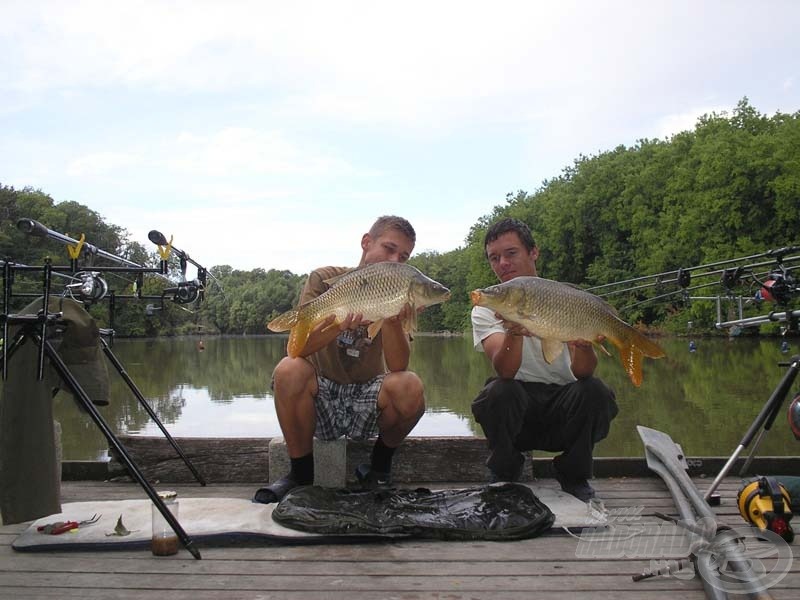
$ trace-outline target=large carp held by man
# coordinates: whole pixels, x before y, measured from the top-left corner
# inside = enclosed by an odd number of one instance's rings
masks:
[[[414,267],[405,263],[381,262],[364,266],[327,281],[330,286],[323,294],[273,319],[267,326],[271,331],[279,332],[291,330],[286,351],[291,358],[299,356],[306,344],[311,330],[331,315],[337,316],[334,324],[342,322],[349,314],[361,314],[363,320],[372,322],[368,328],[368,336],[375,338],[384,319],[398,315],[406,304],[411,305],[410,317],[404,324],[405,331],[413,331],[416,327],[417,309],[446,301],[451,294],[447,288],[422,273]]]
[[[618,317],[614,308],[597,296],[571,285],[538,277],[521,276],[500,284],[471,291],[472,304],[489,308],[506,320],[523,326],[532,334],[540,338],[545,361],[550,364],[562,351],[564,342],[575,340],[585,340],[597,343],[603,337],[611,342],[619,351],[623,367],[635,386],[640,386],[643,378],[642,369],[643,356],[659,358],[664,356],[664,352],[658,345]]]

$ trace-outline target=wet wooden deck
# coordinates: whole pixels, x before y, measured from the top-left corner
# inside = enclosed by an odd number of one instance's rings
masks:
[[[651,567],[651,559],[682,558],[663,546],[681,547],[663,529],[645,546],[648,554],[632,557],[587,556],[585,543],[563,532],[553,532],[539,538],[512,542],[468,542],[409,540],[361,544],[334,544],[297,546],[199,547],[203,558],[196,561],[185,549],[171,557],[154,557],[148,550],[24,553],[14,551],[10,546],[25,524],[0,526],[0,598],[71,598],[203,600],[221,600],[237,598],[333,600],[392,599],[495,599],[568,598],[602,600],[706,598],[699,578],[658,577],[634,583],[632,576]],[[661,521],[652,515],[655,510],[676,515],[674,504],[659,478],[606,478],[593,482],[608,509],[642,509],[635,523],[653,531]],[[62,502],[147,497],[137,484],[88,481],[63,482]],[[172,485],[182,497],[250,497],[259,484]],[[722,522],[736,527],[742,524],[734,503],[741,480],[730,477],[720,487],[723,500],[717,512]],[[800,565],[795,559],[788,574],[769,591],[774,599],[800,598]],[[696,480],[702,492],[710,480]],[[796,558],[797,543],[791,547]]]

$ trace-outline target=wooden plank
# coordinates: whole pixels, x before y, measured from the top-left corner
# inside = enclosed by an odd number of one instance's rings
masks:
[[[251,597],[266,599],[301,600],[374,600],[382,598],[398,600],[479,600],[483,598],[494,600],[531,600],[530,591],[512,592],[497,590],[485,594],[450,592],[443,596],[441,592],[435,591],[416,590],[412,592],[362,592],[347,590],[304,591],[282,590],[279,596],[267,593],[259,594]],[[79,589],[57,589],[39,588],[35,590],[37,598],[100,598],[104,600],[153,600],[153,590]],[[570,591],[568,597],[573,600],[674,600],[675,590],[618,591],[592,590],[588,592]],[[169,600],[241,600],[245,596],[239,591],[217,590],[169,590]],[[0,600],[18,600],[31,597],[32,588],[24,587],[14,587],[0,590]],[[703,600],[707,596],[700,590],[681,590],[681,600]],[[539,592],[535,595],[537,600],[564,600],[564,592]],[[775,600],[796,599],[796,591],[785,595],[772,593]]]
[[[651,566],[648,558],[617,558],[577,555],[580,541],[561,532],[518,542],[448,542],[433,540],[408,540],[363,544],[329,544],[306,546],[201,547],[204,559],[196,562],[185,550],[173,557],[154,557],[144,549],[103,552],[71,552],[19,553],[9,547],[25,524],[0,526],[0,599],[40,597],[152,599],[153,588],[175,600],[196,600],[253,597],[322,600],[360,600],[370,598],[456,599],[483,598],[518,600],[535,598],[571,598],[600,600],[667,599],[698,600],[705,597],[700,580],[685,581],[672,577],[633,582],[631,576]],[[607,494],[606,505],[621,509],[644,507],[636,519],[642,548],[652,543],[651,556],[658,557],[683,539],[682,534],[666,535],[671,529],[652,515],[655,506],[664,506],[667,513],[675,510],[662,482],[654,478],[598,479],[595,486]],[[64,501],[146,497],[137,484],[96,482],[65,482],[61,488]],[[250,497],[257,484],[196,485],[175,483],[180,497]],[[800,597],[800,565],[796,560],[786,578],[769,591],[777,600]],[[717,509],[722,520],[741,520],[729,496],[738,489],[738,478],[723,481],[723,506]],[[451,483],[449,487],[466,487],[465,483]],[[709,483],[701,479],[698,486]]]
[[[636,544],[620,548],[601,546],[596,551],[590,547],[579,548],[580,542],[571,536],[561,534],[511,542],[447,542],[428,540],[410,540],[389,542],[355,543],[331,543],[292,545],[266,544],[262,542],[240,542],[233,546],[205,546],[199,543],[204,559],[277,561],[307,560],[310,556],[315,561],[383,562],[388,554],[395,561],[411,562],[444,560],[465,561],[500,560],[510,562],[548,561],[555,560],[563,562],[609,560],[629,557],[648,560],[674,556],[680,558],[685,556],[685,539],[683,535],[636,536]],[[14,552],[17,560],[28,561],[38,568],[46,559],[59,557],[88,559],[113,556],[128,558],[150,558],[143,548],[122,549],[104,552],[75,551],[19,552],[11,550],[8,546],[0,546],[0,558],[6,559]],[[183,549],[180,554],[182,558],[191,558]]]
[[[669,578],[650,579],[645,582],[633,582],[629,576],[600,574],[582,578],[567,575],[549,577],[521,574],[515,576],[423,575],[380,574],[363,576],[320,575],[300,577],[291,573],[280,575],[238,575],[232,576],[198,575],[181,572],[159,575],[144,571],[140,574],[74,573],[67,577],[60,573],[21,572],[0,574],[0,587],[24,585],[34,577],[38,586],[87,589],[98,588],[121,589],[156,588],[163,592],[167,590],[231,590],[263,592],[344,590],[380,593],[390,591],[412,592],[416,590],[447,592],[491,592],[495,590],[518,591],[563,591],[578,590],[587,591],[607,589],[635,591],[643,589],[673,590],[678,593],[684,590],[700,589],[700,581]]]
[[[685,540],[677,538],[653,538],[622,550],[600,546],[596,551],[591,547],[580,549],[576,540],[562,536],[530,540],[525,543],[406,542],[359,544],[335,544],[292,546],[258,546],[200,547],[204,561],[196,564],[205,571],[212,561],[225,561],[229,566],[217,567],[221,572],[236,568],[237,564],[260,564],[260,569],[267,569],[282,564],[312,563],[320,570],[332,569],[336,572],[349,572],[350,568],[341,564],[356,565],[365,570],[381,569],[388,560],[412,571],[425,571],[428,563],[435,563],[457,571],[464,565],[476,564],[468,568],[467,573],[503,574],[506,568],[515,569],[523,565],[534,565],[541,574],[569,572],[584,574],[599,571],[636,574],[652,561],[667,558],[685,558],[688,554]],[[193,560],[184,549],[173,559],[152,563],[153,557],[143,548],[108,551],[16,552],[5,546],[0,548],[0,571],[11,570],[92,571],[126,570],[124,563],[137,564],[144,561],[159,570],[170,569],[170,560]],[[800,571],[800,565],[793,564],[791,571]],[[196,565],[184,565],[184,569],[192,569]]]
[[[303,560],[262,559],[250,560],[241,558],[231,559],[219,554],[204,556],[204,563],[183,563],[180,570],[208,575],[285,575],[290,568],[293,575],[358,576],[411,573],[418,575],[440,575],[444,573],[452,575],[513,576],[525,571],[541,576],[617,574],[633,576],[650,568],[651,561],[644,559],[618,561],[610,560],[579,561],[535,559],[514,561],[503,558],[488,561],[451,559],[441,560],[405,560],[394,558],[390,563],[384,555],[375,560],[317,560],[306,555]],[[45,559],[48,572],[65,574],[82,572],[139,574],[144,571],[156,574],[172,573],[175,569],[175,561],[152,559],[145,550],[136,557],[121,557],[113,553],[78,554],[62,555],[39,556],[33,559],[31,553],[15,553],[3,556],[0,572],[40,571]]]

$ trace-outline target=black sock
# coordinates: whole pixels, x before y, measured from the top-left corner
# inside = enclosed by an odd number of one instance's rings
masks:
[[[309,485],[313,484],[314,478],[314,463],[313,452],[298,458],[290,458],[291,466],[289,477],[301,485]]]
[[[373,447],[371,457],[371,467],[374,472],[387,473],[391,472],[392,460],[396,448],[391,448],[385,445],[381,437],[378,437]]]

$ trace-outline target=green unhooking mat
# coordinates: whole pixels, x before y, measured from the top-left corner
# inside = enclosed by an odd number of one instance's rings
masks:
[[[461,489],[449,489],[433,491],[424,488],[357,491],[309,486],[290,491],[273,511],[273,519],[283,526],[302,531],[323,534],[401,534],[449,540],[511,540],[535,537],[550,529],[555,519],[554,514],[526,485],[508,483]]]

